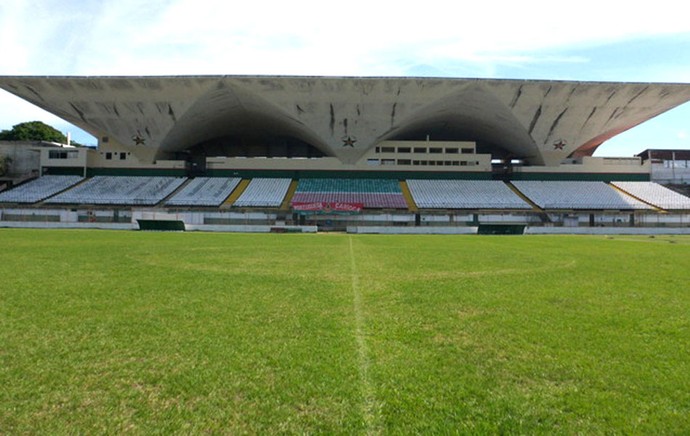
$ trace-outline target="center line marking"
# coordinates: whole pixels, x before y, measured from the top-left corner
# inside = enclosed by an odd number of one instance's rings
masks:
[[[374,389],[369,373],[370,363],[369,352],[364,332],[364,319],[362,311],[362,297],[359,285],[359,276],[355,259],[352,239],[349,235],[349,250],[350,254],[353,300],[353,305],[355,321],[355,336],[358,354],[359,368],[359,374],[362,387],[363,405],[363,415],[366,426],[367,434],[379,434],[381,426],[380,408],[376,401]]]

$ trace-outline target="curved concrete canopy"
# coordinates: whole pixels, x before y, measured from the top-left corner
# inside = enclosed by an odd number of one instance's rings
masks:
[[[404,138],[441,132],[445,139],[470,140],[489,143],[533,164],[557,165],[568,156],[589,154],[610,137],[690,100],[690,84],[612,83],[466,79],[228,76],[128,77],[26,77],[0,76],[0,87],[78,126],[99,138],[105,137],[136,152],[138,147],[152,148],[159,154],[181,150],[217,136],[241,134],[262,129],[274,135],[293,137],[341,160],[344,164],[356,162],[372,147],[384,139]]]
[[[433,140],[469,140],[488,144],[502,149],[511,155],[520,157],[534,164],[543,164],[539,150],[527,131],[505,105],[488,90],[478,82],[468,84],[458,91],[421,108],[400,122],[400,127],[386,135],[383,139],[410,139],[423,140],[427,135]]]
[[[276,106],[257,95],[248,92],[237,85],[220,82],[217,86],[198,98],[195,102],[174,125],[161,142],[158,155],[162,157],[163,153],[187,150],[197,145],[214,139],[234,136],[239,137],[254,137],[259,139],[271,136],[295,138],[313,146],[326,155],[331,154],[328,145],[305,125]]]

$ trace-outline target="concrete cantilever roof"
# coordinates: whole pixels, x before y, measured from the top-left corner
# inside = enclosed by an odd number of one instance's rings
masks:
[[[107,136],[110,140],[129,147],[154,147],[159,155],[187,149],[201,142],[254,129],[266,129],[274,134],[297,138],[346,163],[355,163],[372,146],[386,139],[410,139],[430,134],[432,141],[440,131],[444,139],[473,140],[502,149],[512,156],[526,158],[531,164],[556,165],[569,155],[589,155],[606,140],[651,118],[690,100],[690,85],[683,84],[424,78],[221,76],[123,77],[38,77],[2,76],[0,87],[76,125],[99,138]]]

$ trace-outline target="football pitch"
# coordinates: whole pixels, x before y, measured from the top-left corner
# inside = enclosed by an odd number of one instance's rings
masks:
[[[348,434],[471,433],[654,433],[690,433],[690,237],[456,236],[272,235],[25,230],[1,229],[0,240],[0,433],[81,434],[108,433],[344,433]]]

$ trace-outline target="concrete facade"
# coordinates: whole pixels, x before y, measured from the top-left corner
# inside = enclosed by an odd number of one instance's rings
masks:
[[[235,138],[238,144],[250,144],[278,137],[310,148],[307,152],[333,158],[343,166],[364,165],[376,146],[385,141],[471,141],[477,144],[476,153],[520,159],[533,166],[557,167],[566,159],[590,156],[604,141],[651,118],[690,100],[690,84],[573,82],[518,80],[404,78],[217,76],[138,77],[12,77],[0,77],[0,87],[76,125],[99,138],[99,153],[115,150],[136,159],[139,165],[173,158],[183,152],[204,146],[206,155],[226,138]]]
[[[15,184],[40,175],[41,159],[41,155],[49,156],[49,150],[58,151],[67,149],[56,144],[38,141],[0,141],[0,165],[4,166],[0,170],[0,181],[9,181]],[[75,150],[71,148],[69,150]]]

